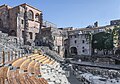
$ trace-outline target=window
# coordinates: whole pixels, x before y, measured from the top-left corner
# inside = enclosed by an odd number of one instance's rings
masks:
[[[22,32],[22,38],[26,37],[25,36],[25,34],[23,30]]]
[[[36,44],[39,45],[39,42],[37,40]]]
[[[21,24],[24,24],[24,20],[21,20]]]
[[[16,36],[16,31],[15,30],[11,30],[9,33],[10,36]]]
[[[71,47],[71,54],[77,55],[77,48],[75,47]]]
[[[83,53],[86,51],[82,50]]]
[[[83,41],[82,39],[82,43],[85,43],[84,39]]]
[[[77,43],[76,39],[75,42],[74,40],[75,44]]]
[[[29,32],[30,38],[30,39],[34,38],[32,36],[32,32]]]
[[[76,34],[74,37],[76,38]]]
[[[81,48],[84,49],[84,47]]]
[[[35,20],[38,21],[39,21],[39,16],[38,12],[35,16]]]
[[[34,15],[32,10],[29,10],[28,13],[28,19],[34,20],[32,19],[34,19]]]

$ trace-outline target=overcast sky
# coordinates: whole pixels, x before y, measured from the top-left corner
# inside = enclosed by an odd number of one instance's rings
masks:
[[[120,19],[120,0],[0,0],[0,5],[5,4],[7,4],[13,7],[23,3],[26,3],[31,5],[37,8],[42,11],[43,11],[43,16],[44,20],[46,20],[54,23],[59,27],[71,27],[80,28],[85,27],[89,25],[91,25],[96,21],[100,22],[99,23],[99,25],[105,25],[109,24],[109,21],[112,20],[116,19]]]

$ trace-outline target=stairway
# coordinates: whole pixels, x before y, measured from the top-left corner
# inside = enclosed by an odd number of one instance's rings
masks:
[[[61,66],[60,68],[60,63],[59,63],[53,59],[51,57],[37,54],[31,54],[33,55],[26,56],[19,58],[13,60],[9,62],[0,68],[0,84],[51,84],[52,81],[52,84],[61,84],[60,82],[61,80],[62,84],[70,84],[67,81],[67,79],[64,74],[64,70],[63,72]],[[53,82],[53,79],[57,79],[55,80]],[[47,79],[46,77],[47,74]],[[48,71],[48,75],[47,73]]]

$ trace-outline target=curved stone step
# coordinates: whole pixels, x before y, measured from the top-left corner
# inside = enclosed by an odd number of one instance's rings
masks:
[[[39,78],[39,81],[43,84],[48,84],[48,82],[43,78]]]
[[[40,54],[32,54],[26,57],[28,57],[29,58],[38,56]]]
[[[27,70],[28,66],[31,61],[32,60],[28,59],[26,60],[21,64],[20,69],[23,70],[25,71],[23,72],[27,72]]]
[[[48,64],[52,65],[56,62],[54,60],[50,60],[52,61]]]
[[[46,57],[42,59],[39,59],[39,63],[40,61],[41,63],[49,58]]]
[[[48,64],[50,60],[49,58],[47,59],[41,63],[45,64]]]
[[[27,84],[36,84],[31,78],[30,80],[30,76],[27,74],[22,74],[22,76],[23,76],[26,83]]]
[[[31,61],[33,62],[30,62],[27,69],[28,71],[28,73],[34,74],[34,66],[36,62],[33,60]]]
[[[7,75],[8,67],[6,65],[5,67],[1,67],[0,70],[0,84],[2,84],[6,81],[3,80],[7,79]]]
[[[0,77],[0,84],[5,84],[5,82],[3,77]]]
[[[36,59],[41,57],[43,55],[39,55],[31,57],[31,59]]]
[[[35,84],[43,84],[40,80],[39,82],[39,78],[38,80],[35,76],[31,76],[30,79],[34,81]]]
[[[9,82],[13,84],[19,84],[17,83],[21,81],[17,80],[17,76],[18,74],[16,73],[19,73],[19,70],[8,70],[7,75]]]
[[[41,60],[39,59],[44,59],[45,57],[46,56],[41,56],[41,57],[34,59],[37,61]]]
[[[35,67],[34,65],[34,70],[35,76],[39,76],[37,77],[41,76],[40,69],[40,63],[36,62]]]
[[[17,60],[12,63],[12,66],[15,67],[20,68],[21,64],[27,59],[25,58],[21,58]]]
[[[35,84],[33,80],[29,79],[29,78],[28,74],[24,73],[23,74],[18,72],[20,71],[18,70],[9,70],[8,73],[8,78],[9,84]]]

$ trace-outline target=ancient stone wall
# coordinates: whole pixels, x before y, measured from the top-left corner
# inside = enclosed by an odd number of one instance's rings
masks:
[[[19,42],[17,37],[9,36],[7,35],[9,34],[3,33],[0,31],[0,51],[5,50],[13,50],[21,48],[19,47],[23,45]]]

